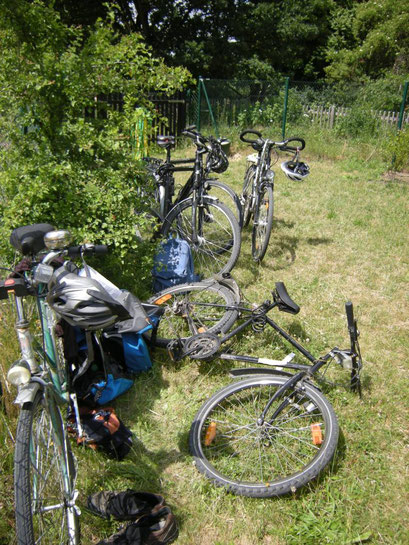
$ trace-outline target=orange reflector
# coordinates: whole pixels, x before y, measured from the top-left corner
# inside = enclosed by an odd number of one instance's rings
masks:
[[[198,333],[203,333],[207,331],[207,328],[203,326],[203,327],[198,328]]]
[[[214,441],[216,434],[216,422],[211,422],[208,427],[206,432],[205,439],[205,446],[210,446],[213,441]]]
[[[172,296],[171,294],[167,294],[154,301],[154,304],[159,305],[163,304],[164,303],[173,297]]]
[[[322,432],[321,429],[321,425],[317,423],[313,423],[312,425],[311,423],[311,428],[312,438],[313,444],[317,446],[322,444],[323,440]]]

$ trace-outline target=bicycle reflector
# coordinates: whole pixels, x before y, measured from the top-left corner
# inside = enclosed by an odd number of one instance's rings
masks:
[[[318,446],[322,444],[323,440],[321,425],[318,423],[312,423],[311,426],[312,441],[314,445]]]
[[[13,363],[9,370],[7,374],[7,379],[9,383],[15,386],[19,386],[27,384],[31,378],[31,372],[29,364],[24,360],[20,359]]]
[[[206,431],[205,440],[205,446],[210,446],[211,444],[214,440],[216,436],[216,422],[212,421],[209,425]]]

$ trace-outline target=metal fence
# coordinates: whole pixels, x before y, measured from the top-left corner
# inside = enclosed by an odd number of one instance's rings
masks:
[[[281,77],[273,81],[199,79],[198,87],[189,94],[187,120],[199,127],[212,126],[217,135],[220,125],[235,126],[254,126],[259,125],[279,127],[284,135],[287,124],[316,124],[332,129],[344,129],[352,134],[356,131],[366,129],[371,132],[374,126],[389,128],[401,128],[409,126],[409,108],[407,94],[407,83],[397,81],[395,84],[385,83],[383,89],[376,84],[365,86],[347,84],[335,86],[314,82],[299,82]]]

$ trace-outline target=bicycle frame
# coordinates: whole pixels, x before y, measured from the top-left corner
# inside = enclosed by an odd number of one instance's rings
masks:
[[[61,359],[57,345],[58,341],[55,332],[57,317],[45,302],[44,293],[45,284],[37,284],[35,296],[32,291],[23,295],[18,295],[22,290],[22,282],[9,280],[1,284],[8,284],[8,288],[2,290],[2,298],[6,295],[14,295],[16,314],[16,328],[21,355],[21,359],[14,363],[11,367],[25,365],[30,369],[31,376],[28,382],[19,386],[15,402],[23,408],[27,403],[33,403],[39,391],[43,397],[43,406],[50,419],[51,425],[49,431],[51,439],[57,451],[62,455],[58,457],[58,465],[63,485],[62,489],[64,494],[62,502],[51,505],[44,505],[42,499],[42,476],[34,472],[31,490],[31,500],[33,508],[33,513],[39,514],[66,508],[68,538],[70,543],[76,543],[75,527],[74,518],[81,513],[76,504],[78,493],[75,487],[77,472],[73,456],[69,448],[65,422],[61,412],[65,411],[67,415],[71,401],[76,408],[76,400],[75,395],[69,395],[69,383],[67,375],[65,362]],[[24,299],[26,295],[36,297],[36,306],[39,319],[41,335],[41,342],[36,336],[32,336],[30,324],[26,316]],[[33,458],[33,467],[37,466],[37,451],[33,450],[30,454]],[[50,254],[44,258],[43,263],[47,262]],[[15,283],[17,291],[12,290]],[[29,282],[27,277],[24,282]]]
[[[271,367],[266,373],[283,373],[284,369],[296,371],[295,375],[291,373],[288,382],[276,394],[275,399],[288,389],[304,379],[310,379],[333,358],[343,367],[351,372],[350,382],[352,390],[358,391],[361,396],[360,371],[362,366],[358,340],[359,332],[357,328],[357,323],[353,316],[353,308],[351,302],[346,303],[346,310],[350,340],[350,349],[340,349],[335,346],[327,353],[319,357],[315,356],[272,319],[267,314],[275,307],[293,314],[298,313],[299,307],[289,297],[284,286],[279,289],[279,285],[273,293],[274,301],[266,301],[254,309],[239,305],[235,306],[235,310],[242,314],[251,314],[243,322],[221,337],[217,337],[217,349],[211,353],[211,348],[204,359],[212,359],[216,357],[224,360],[267,365]],[[310,362],[310,364],[300,364],[291,362],[296,355],[292,352],[282,360],[277,360],[227,353],[218,350],[219,346],[225,343],[251,325],[255,332],[264,330],[266,324],[273,329]],[[205,333],[192,336],[192,345],[190,348],[188,339],[180,357],[188,356],[194,359],[201,359],[200,351],[195,346],[195,340]],[[233,369],[231,374],[236,377],[254,374],[265,374],[266,370],[260,367],[248,369]],[[284,308],[286,305],[280,297],[284,296],[295,307],[289,310]],[[209,304],[203,306],[223,306]]]

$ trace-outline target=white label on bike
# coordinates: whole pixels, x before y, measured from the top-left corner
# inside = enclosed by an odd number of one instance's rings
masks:
[[[285,358],[283,359],[285,360],[274,360],[266,358],[259,358],[258,361],[258,363],[275,366],[283,366],[287,365],[287,362]]]

